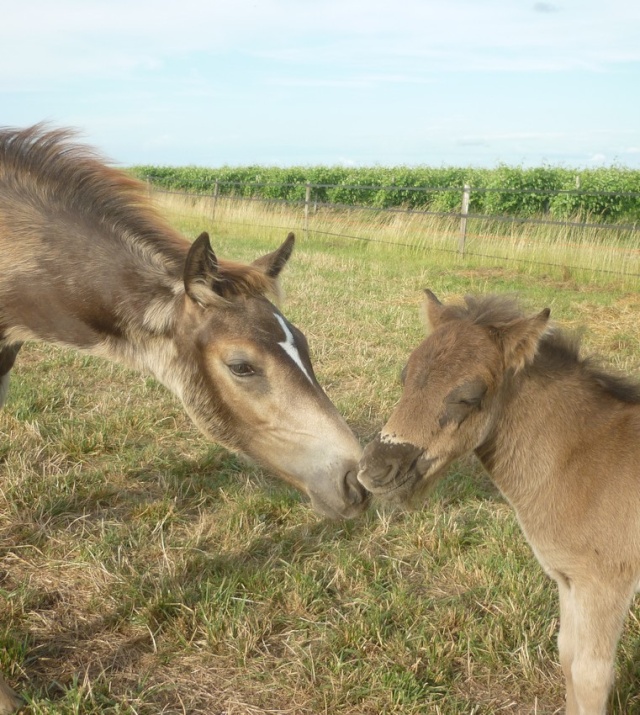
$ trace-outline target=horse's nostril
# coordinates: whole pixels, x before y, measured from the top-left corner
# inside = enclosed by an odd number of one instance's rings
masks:
[[[368,479],[372,486],[381,487],[385,486],[394,481],[398,474],[400,465],[397,460],[379,459],[367,467]]]
[[[351,470],[346,475],[344,481],[345,498],[348,503],[355,506],[361,504],[366,501],[369,495],[366,489],[357,479],[357,470]]]

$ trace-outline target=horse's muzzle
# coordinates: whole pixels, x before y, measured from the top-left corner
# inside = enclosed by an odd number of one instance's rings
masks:
[[[371,496],[369,492],[359,481],[357,477],[357,468],[348,472],[345,477],[343,486],[344,494],[343,494],[345,503],[349,506],[349,516],[356,516],[366,510]]]

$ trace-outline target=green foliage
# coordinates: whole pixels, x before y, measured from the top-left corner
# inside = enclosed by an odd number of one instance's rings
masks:
[[[583,220],[632,223],[640,220],[640,171],[614,167],[584,170],[556,167],[525,168],[502,165],[494,169],[480,169],[457,167],[385,167],[357,168],[317,166],[271,167],[253,165],[244,167],[225,166],[220,168],[136,166],[130,170],[134,175],[165,189],[213,195],[218,181],[218,195],[292,202],[304,202],[307,182],[311,185],[311,202],[320,205],[326,203],[386,209],[393,208],[449,213],[460,212],[462,190],[465,184],[471,185],[470,212],[491,215],[519,216],[525,218],[540,216],[561,220],[570,218]]]
[[[550,209],[550,201],[555,192],[566,189],[571,180],[575,180],[575,174],[567,170],[547,168],[522,169],[505,166],[500,166],[490,174],[484,201],[484,213],[495,215],[503,214],[530,217],[548,213]]]

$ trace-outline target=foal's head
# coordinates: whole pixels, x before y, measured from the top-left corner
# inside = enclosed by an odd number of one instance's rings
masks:
[[[355,478],[362,447],[316,380],[304,335],[288,321],[269,298],[277,294],[277,278],[292,252],[294,237],[290,234],[280,248],[248,266],[216,260],[207,235],[203,234],[194,243],[187,257],[184,275],[185,294],[181,313],[176,323],[176,342],[186,379],[182,379],[182,399],[193,420],[211,438],[249,457],[306,493],[319,511],[332,517],[352,517],[365,509],[367,493]]]
[[[381,432],[365,449],[358,478],[370,491],[392,501],[404,503],[423,495],[454,459],[482,445],[491,430],[506,380],[534,359],[540,339],[547,328],[549,311],[545,310],[532,318],[522,317],[512,301],[496,296],[479,299],[468,297],[464,306],[444,305],[430,291],[426,291],[425,312],[428,336],[412,353],[402,373],[403,392],[400,400]]]

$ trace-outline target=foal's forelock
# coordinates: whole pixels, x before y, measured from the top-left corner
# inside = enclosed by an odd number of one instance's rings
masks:
[[[281,298],[281,291],[278,281],[266,274],[258,268],[251,265],[242,264],[227,260],[219,259],[218,264],[218,276],[214,285],[215,293],[223,298],[230,299],[240,296],[253,297],[263,296],[271,299],[278,304]]]

